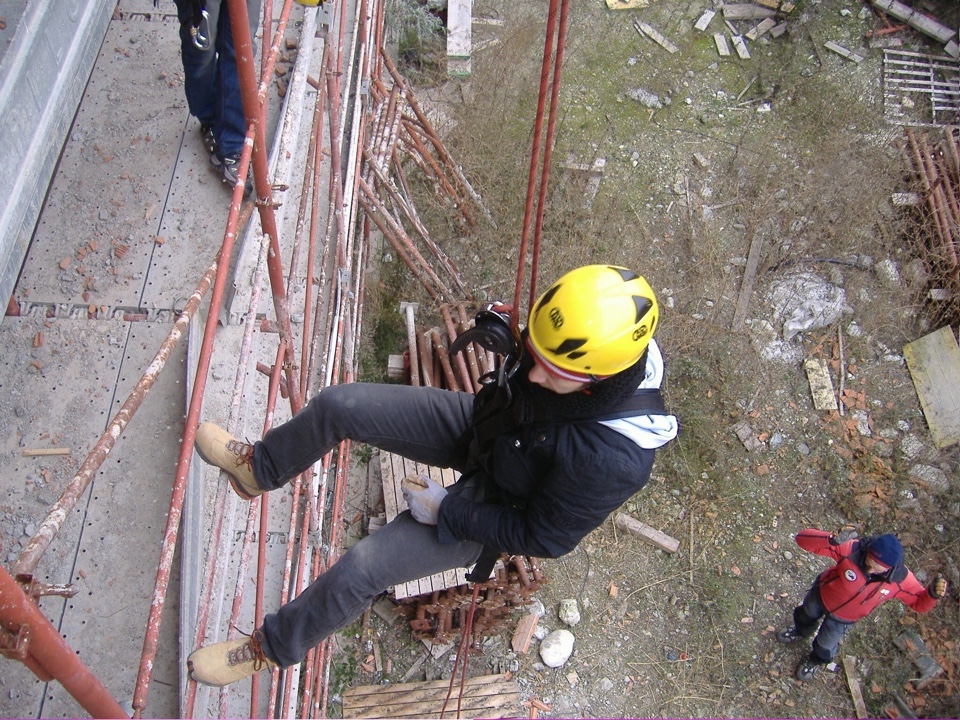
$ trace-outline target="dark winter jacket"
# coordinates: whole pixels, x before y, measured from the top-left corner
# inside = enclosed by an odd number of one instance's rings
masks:
[[[864,569],[864,561],[872,538],[853,539],[838,545],[830,544],[831,533],[814,529],[806,529],[796,535],[796,542],[803,550],[833,559],[837,563],[819,575],[816,582],[822,603],[826,611],[835,618],[844,622],[854,622],[869,615],[875,608],[886,601],[896,599],[917,612],[927,612],[938,602],[902,563],[892,568],[883,577],[869,576]]]
[[[662,433],[644,448],[615,424],[595,421],[559,421],[555,418],[530,419],[530,415],[517,419],[515,396],[509,406],[514,419],[490,437],[475,436],[471,446],[471,459],[460,483],[480,480],[484,487],[483,502],[478,502],[467,492],[451,492],[441,503],[438,528],[441,543],[471,540],[502,552],[554,558],[571,551],[586,534],[598,527],[610,513],[643,487],[650,475],[655,447],[666,443],[676,434],[676,419],[669,416],[672,430]],[[651,377],[650,364],[654,362],[657,388],[662,374],[662,362],[658,349],[653,360],[647,361],[647,377]],[[493,402],[493,389],[487,397],[479,397],[474,416],[483,415],[485,402]],[[524,393],[524,388],[514,382],[512,392]],[[503,390],[499,388],[499,403],[504,401]]]

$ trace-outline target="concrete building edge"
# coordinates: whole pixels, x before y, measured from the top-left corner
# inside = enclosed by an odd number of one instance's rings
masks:
[[[0,297],[6,303],[14,289],[39,217],[43,202],[109,25],[113,9],[110,3],[88,0],[67,54],[68,61],[61,65],[56,82],[47,92],[47,100],[38,122],[32,125],[31,140],[24,158],[0,158],[0,162],[10,162],[20,169],[0,218]],[[26,60],[33,45],[42,37],[42,33],[36,31],[16,34],[21,39],[8,52],[0,69],[0,76],[10,78],[0,89],[0,115],[8,116],[7,105],[17,101],[17,95],[24,91],[29,64]],[[21,26],[40,28],[49,9],[57,5],[57,0],[47,0],[29,6],[21,21]]]

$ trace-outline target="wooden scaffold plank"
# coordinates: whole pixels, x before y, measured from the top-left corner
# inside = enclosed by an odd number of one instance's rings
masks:
[[[424,465],[395,454],[382,452],[381,457],[382,480],[386,519],[389,523],[401,512],[407,509],[407,505],[402,495],[401,482],[408,475],[424,475],[445,487],[453,485],[459,478],[459,473],[449,468],[443,469]],[[457,568],[399,585],[394,588],[394,595],[397,600],[430,593],[466,584],[466,569]]]
[[[342,703],[344,718],[439,718],[450,686],[448,679],[424,682],[390,685],[371,685],[361,686],[344,691]],[[515,681],[504,679],[503,674],[467,678],[460,701],[461,717],[467,718],[484,717],[519,717],[523,710],[519,701],[519,688]],[[456,689],[446,704],[448,717],[455,714],[458,700]]]

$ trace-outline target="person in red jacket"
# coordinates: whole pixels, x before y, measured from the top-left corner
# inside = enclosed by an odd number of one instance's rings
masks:
[[[797,668],[796,679],[806,682],[812,681],[818,667],[832,661],[843,636],[855,622],[867,616],[882,603],[896,599],[917,612],[927,612],[946,594],[947,582],[939,573],[926,589],[902,563],[904,549],[896,535],[887,534],[859,539],[855,530],[846,528],[836,534],[814,529],[806,529],[796,535],[796,544],[804,550],[833,559],[836,563],[819,575],[801,603],[794,611],[794,625],[777,633],[777,639],[784,644],[812,636],[820,624],[809,655]]]

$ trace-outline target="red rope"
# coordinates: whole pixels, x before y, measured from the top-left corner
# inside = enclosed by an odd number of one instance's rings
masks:
[[[452,692],[453,684],[456,677],[458,667],[461,667],[461,679],[459,692],[457,700],[457,717],[461,717],[461,703],[465,686],[467,663],[469,652],[470,638],[472,631],[473,619],[480,587],[479,583],[474,583],[472,595],[467,617],[462,628],[460,642],[458,648],[456,660],[451,675],[448,691],[441,709],[440,716],[442,719]]]
[[[528,308],[532,308],[536,298],[536,284],[537,280],[542,229],[549,175],[561,74],[562,62],[564,50],[569,0],[562,0],[558,32],[557,47],[554,60],[553,77],[547,131],[544,145],[542,175],[540,182],[537,210],[537,216],[531,261],[531,273]]]
[[[521,238],[511,320],[514,327],[518,325],[518,318],[535,188],[538,188],[536,222],[533,241],[529,298],[529,307],[533,306],[536,296],[536,281],[539,262],[540,244],[557,108],[569,5],[569,0],[551,0],[547,20],[537,108],[533,131],[526,200],[521,233]],[[440,718],[444,716],[452,691],[458,668],[461,674],[460,686],[457,701],[457,717],[461,717],[461,704],[465,686],[471,634],[480,585],[474,582],[470,605],[462,631],[456,659],[451,675],[447,693],[440,711]],[[546,135],[538,181],[537,174],[544,112],[548,85],[551,89]],[[555,54],[553,48],[555,32],[557,37]],[[560,8],[558,24],[557,19],[558,4]],[[551,55],[553,59],[551,81]]]
[[[528,176],[528,185],[523,219],[513,302],[512,325],[517,326],[528,244],[535,189],[538,184],[537,180],[544,110],[550,78],[551,63],[550,59],[553,54],[553,45],[557,22],[557,10],[561,0],[550,0],[545,36],[537,109],[533,129],[533,137]],[[535,243],[534,253],[539,253],[539,243]],[[535,277],[531,277],[531,287],[535,285]],[[565,22],[566,11],[561,14]],[[568,0],[563,0],[565,8]],[[561,37],[566,33],[561,30]],[[547,138],[548,147],[551,139]]]

